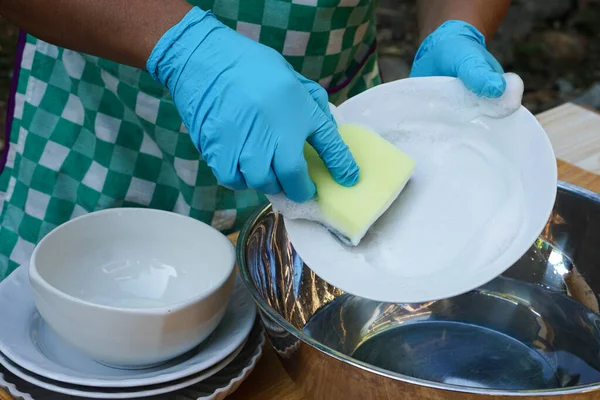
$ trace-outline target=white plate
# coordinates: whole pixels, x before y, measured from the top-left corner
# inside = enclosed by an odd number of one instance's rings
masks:
[[[166,383],[148,386],[140,386],[128,388],[102,388],[72,385],[58,382],[36,375],[24,369],[13,363],[0,352],[0,364],[11,373],[23,380],[38,387],[54,392],[75,396],[102,399],[124,399],[145,397],[172,392],[195,384],[213,376],[225,367],[241,352],[243,346],[240,346],[231,354],[223,360],[215,365],[197,374],[181,379]]]
[[[150,398],[154,400],[221,400],[235,391],[242,382],[247,378],[254,368],[262,353],[262,348],[265,342],[264,334],[259,322],[257,322],[248,339],[237,356],[221,370],[212,376],[188,387],[173,392],[174,385],[156,385],[164,388],[165,392],[157,393],[158,387],[152,393],[148,387],[141,387],[124,391],[120,389],[96,389],[90,388],[82,391],[78,386],[55,382],[50,384],[44,383],[45,388],[29,383],[24,380],[9,373],[4,378],[0,371],[0,388],[4,389],[18,400],[69,400],[77,395],[77,399],[86,398],[114,398],[118,399],[131,398],[144,398],[152,394],[160,396]],[[30,372],[17,368],[23,373],[31,380]],[[195,377],[184,381],[191,382]],[[37,377],[36,379],[45,379]]]
[[[441,77],[406,79],[377,86],[350,99],[334,110],[338,123],[349,122],[367,126],[415,159],[416,165],[414,173],[400,197],[375,224],[357,247],[346,247],[324,227],[313,221],[285,219],[285,225],[292,244],[304,262],[325,281],[351,294],[383,302],[410,303],[433,301],[458,295],[485,284],[505,271],[529,249],[544,228],[555,201],[557,186],[556,160],[548,137],[533,115],[521,106],[522,82],[515,74],[507,76],[507,95],[497,100],[480,99],[466,90],[458,79]],[[503,112],[510,115],[494,119]]]
[[[167,363],[156,367],[138,370],[124,370],[108,367],[98,363],[67,344],[47,327],[37,312],[31,294],[31,289],[27,275],[27,268],[21,266],[0,284],[0,305],[11,304],[10,308],[0,306],[0,351],[15,364],[47,379],[79,385],[99,387],[129,387],[158,384],[183,378],[200,372],[215,365],[232,353],[247,337],[253,325],[256,314],[256,308],[250,296],[238,278],[223,320],[210,337],[194,350]]]

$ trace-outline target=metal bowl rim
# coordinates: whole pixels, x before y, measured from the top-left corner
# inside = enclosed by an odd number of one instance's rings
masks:
[[[266,314],[280,326],[299,340],[322,353],[335,359],[366,371],[388,378],[411,384],[418,385],[434,389],[473,394],[523,397],[535,395],[556,396],[574,394],[593,391],[600,389],[600,383],[577,386],[566,389],[534,390],[485,390],[435,382],[419,379],[385,370],[357,360],[321,344],[293,326],[270,307],[257,291],[248,270],[246,260],[246,246],[239,246],[246,243],[249,235],[256,221],[267,212],[271,204],[267,201],[252,214],[244,225],[238,238],[236,247],[238,267],[244,284],[249,291],[262,312]],[[579,186],[558,180],[558,187],[559,191],[577,195],[600,205],[600,195]]]

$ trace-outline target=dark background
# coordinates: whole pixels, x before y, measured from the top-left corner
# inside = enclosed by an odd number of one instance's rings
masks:
[[[600,0],[513,0],[511,7],[496,37],[488,44],[488,48],[499,60],[506,70],[520,75],[525,83],[524,105],[534,114],[568,101],[572,101],[600,109]],[[417,46],[415,0],[379,0],[378,20],[379,28],[378,38],[381,68],[386,81],[407,77]],[[4,132],[6,100],[12,74],[14,54],[18,30],[0,17],[0,149]]]

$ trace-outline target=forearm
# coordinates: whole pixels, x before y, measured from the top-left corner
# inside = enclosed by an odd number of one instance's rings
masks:
[[[474,26],[489,40],[498,28],[510,4],[511,0],[418,0],[418,15],[420,31],[420,39],[422,40],[435,30],[439,26],[447,20],[461,20],[469,23]]]
[[[166,31],[182,19],[191,7],[185,0],[103,0],[99,1],[79,0],[0,0],[0,14],[27,32],[43,40],[63,47],[109,59],[120,63],[143,68],[155,44]]]

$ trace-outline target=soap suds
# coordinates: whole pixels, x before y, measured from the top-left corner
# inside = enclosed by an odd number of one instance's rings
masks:
[[[360,254],[372,268],[382,268],[391,273],[403,276],[421,276],[431,274],[461,260],[475,268],[482,268],[507,247],[517,235],[522,211],[522,188],[518,173],[510,163],[481,138],[479,129],[466,127],[450,131],[449,127],[436,124],[421,124],[420,128],[413,126],[409,131],[389,131],[381,134],[389,141],[399,147],[414,159],[417,166],[409,183],[395,203],[390,208],[374,225],[358,247],[349,251],[354,254]]]
[[[485,123],[477,118],[483,116],[497,118],[508,116],[520,107],[523,90],[523,82],[516,74],[508,73],[505,77],[507,84],[507,89],[504,95],[497,99],[481,99],[474,94],[464,89],[458,80],[449,80],[440,85],[433,86],[420,84],[419,80],[407,80],[404,90],[405,94],[413,95],[421,100],[420,107],[415,107],[415,112],[401,114],[396,118],[395,125],[401,134],[390,132],[386,134],[369,127],[407,153],[411,155],[404,147],[417,137],[419,148],[448,140],[449,131],[462,128],[465,123],[480,124],[485,128]],[[316,222],[326,227],[330,225],[321,211],[317,202],[313,200],[302,204],[295,203],[288,199],[284,194],[280,194],[267,196],[273,207],[274,211],[280,213],[289,219],[303,219]],[[439,124],[436,134],[426,134],[432,130],[423,130],[422,118],[426,118],[429,124]],[[333,107],[332,112],[338,123],[348,122],[348,118],[339,111]],[[361,114],[364,118],[372,115],[371,104],[366,104]],[[432,161],[439,163],[447,162],[443,157]],[[430,109],[436,109],[433,114]],[[425,102],[426,107],[422,106]]]

